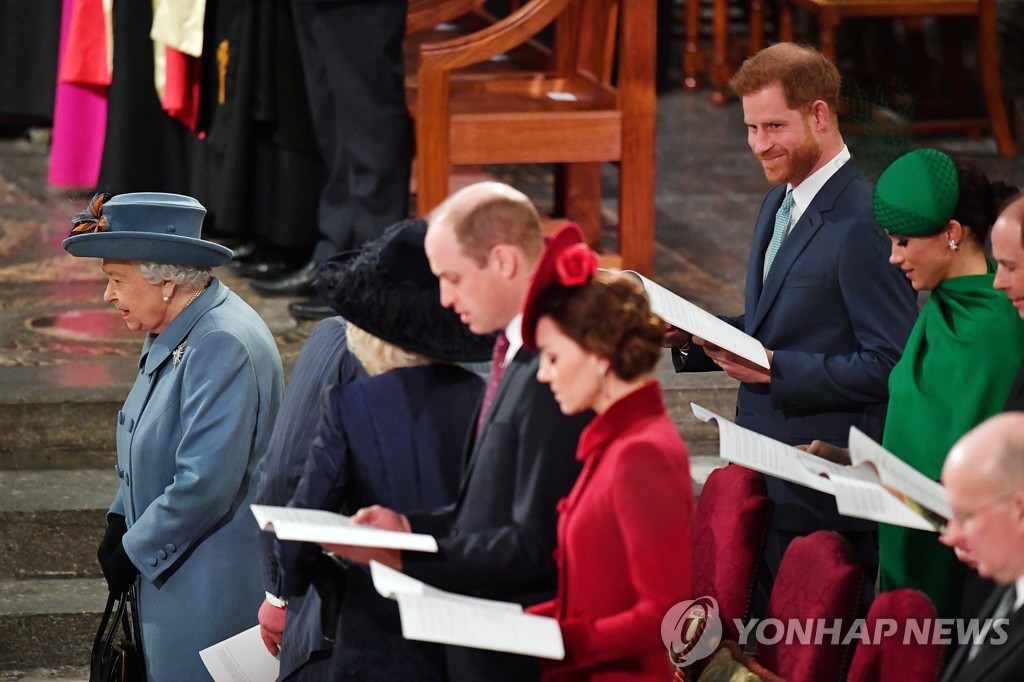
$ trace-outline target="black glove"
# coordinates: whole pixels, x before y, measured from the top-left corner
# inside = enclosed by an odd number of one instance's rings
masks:
[[[126,553],[119,539],[116,547],[106,561],[101,563],[102,571],[107,582],[109,591],[116,594],[124,593],[131,586],[139,572]]]
[[[98,562],[103,566],[115,550],[121,543],[123,535],[126,533],[127,529],[125,517],[118,514],[111,514],[103,539],[99,546],[97,553]]]

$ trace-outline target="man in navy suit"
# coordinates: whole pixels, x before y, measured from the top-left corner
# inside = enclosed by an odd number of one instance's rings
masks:
[[[952,515],[940,540],[954,549],[961,560],[976,568],[980,575],[992,579],[999,585],[979,612],[982,626],[990,625],[977,643],[965,642],[951,655],[942,678],[942,682],[1006,682],[1020,680],[1024,669],[1024,513],[1024,413],[1010,412],[992,417],[970,431],[953,446],[943,467],[942,478]]]
[[[466,465],[456,503],[430,512],[405,516],[379,506],[361,510],[353,517],[355,521],[389,529],[431,534],[438,538],[438,554],[328,547],[356,561],[377,560],[438,588],[479,597],[531,604],[553,597],[556,577],[552,553],[556,542],[557,502],[568,493],[580,470],[574,454],[580,432],[593,414],[562,415],[549,389],[537,381],[538,353],[522,349],[521,314],[529,284],[543,249],[539,218],[528,197],[506,185],[490,182],[472,185],[451,196],[431,214],[425,247],[431,267],[440,280],[442,304],[455,310],[470,330],[478,334],[504,331],[496,357],[502,374],[489,405],[486,394],[479,417],[471,430]],[[535,658],[449,645],[446,652],[449,678],[460,682],[508,680],[518,682],[540,679]]]
[[[348,351],[344,319],[336,315],[319,323],[304,344],[292,372],[282,405],[275,423],[267,453],[260,465],[260,480],[257,490],[257,504],[284,506],[292,496],[303,472],[317,429],[323,395],[334,385],[345,385],[369,376],[358,359]],[[269,650],[280,658],[279,680],[329,680],[333,633],[323,633],[321,617],[321,601],[317,590],[309,590],[305,596],[286,599],[273,533],[263,531],[261,538],[263,545],[262,561],[266,598],[259,611],[261,634]]]
[[[741,382],[737,399],[736,423],[791,445],[811,443],[815,438],[845,447],[851,424],[880,440],[887,405],[889,372],[900,356],[917,313],[916,296],[899,269],[888,263],[889,241],[872,216],[871,187],[852,162],[837,123],[840,76],[836,67],[813,48],[780,42],[749,58],[729,83],[741,98],[748,141],[769,182],[777,185],[766,195],[755,228],[747,271],[744,315],[724,319],[763,343],[771,369],[764,370],[720,348],[692,343],[689,335],[676,329],[666,336],[678,372],[721,369]],[[878,563],[873,523],[839,516],[832,497],[770,477],[767,490],[775,505],[756,606],[764,606],[784,549],[793,538],[823,528],[842,531],[852,543],[872,579]]]

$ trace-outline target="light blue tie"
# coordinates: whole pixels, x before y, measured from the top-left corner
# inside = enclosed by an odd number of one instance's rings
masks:
[[[763,282],[767,277],[768,272],[786,234],[790,221],[793,202],[792,190],[788,190],[784,199],[776,214],[773,234],[766,253],[763,274]]]

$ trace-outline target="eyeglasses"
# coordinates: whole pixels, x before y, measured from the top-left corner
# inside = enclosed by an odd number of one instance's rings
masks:
[[[984,514],[1002,504],[1012,499],[1021,489],[1017,488],[993,499],[986,503],[977,507],[973,511],[959,512],[955,512],[950,516],[950,521],[955,521],[961,525],[965,525],[974,519]]]

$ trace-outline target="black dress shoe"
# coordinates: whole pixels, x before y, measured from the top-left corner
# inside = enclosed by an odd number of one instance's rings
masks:
[[[276,278],[261,280],[252,280],[249,285],[258,293],[265,296],[312,296],[314,292],[312,283],[318,267],[317,262],[311,261],[300,269],[289,274]]]
[[[276,278],[293,271],[297,265],[292,261],[276,258],[251,257],[244,259],[232,259],[225,265],[238,276],[261,280]]]
[[[323,300],[318,298],[313,298],[306,301],[300,301],[292,303],[288,306],[288,311],[289,315],[298,321],[307,320],[317,320],[337,315],[337,312]]]

